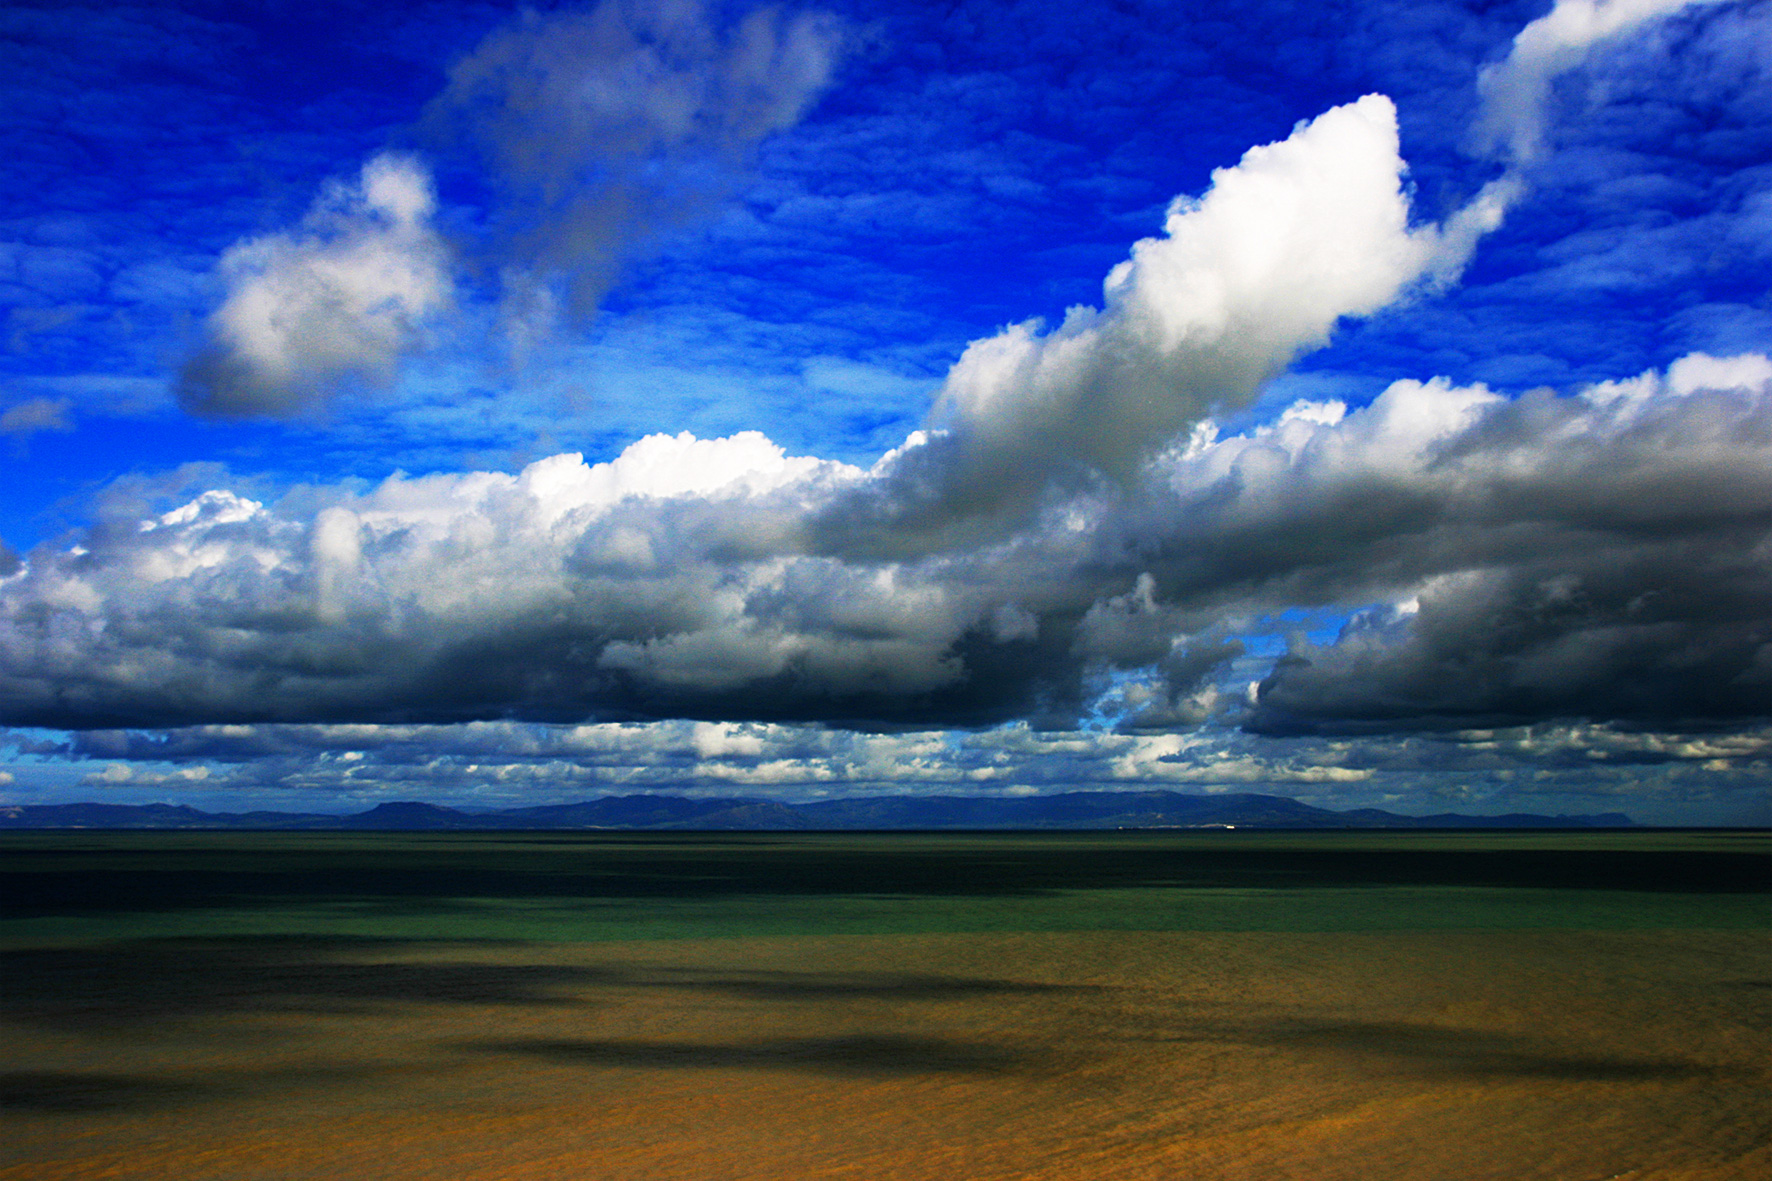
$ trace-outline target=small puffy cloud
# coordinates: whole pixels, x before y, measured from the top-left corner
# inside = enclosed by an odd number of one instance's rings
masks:
[[[157,770],[129,763],[113,762],[100,771],[82,776],[82,783],[91,786],[111,788],[137,788],[167,785],[192,786],[204,784],[212,775],[208,766],[196,765],[177,767],[170,770]]]
[[[429,172],[416,158],[384,154],[366,162],[356,183],[331,182],[298,229],[237,243],[223,255],[218,269],[228,295],[207,321],[205,346],[186,363],[180,378],[178,397],[187,410],[209,416],[289,415],[312,409],[349,383],[379,384],[391,378],[400,359],[421,344],[424,321],[451,302],[453,288],[448,250],[431,223],[435,202]]]
[[[425,326],[457,297],[456,269],[499,277],[506,329],[519,345],[546,328],[562,298],[574,312],[593,308],[634,246],[708,211],[730,188],[732,169],[760,139],[797,121],[828,83],[845,43],[843,28],[829,15],[761,9],[736,22],[721,21],[695,1],[662,5],[606,0],[594,9],[522,14],[453,65],[448,86],[430,105],[426,123],[439,151],[467,142],[482,165],[483,209],[458,211],[476,231],[447,244],[435,225],[436,200],[429,168],[416,157],[386,152],[369,159],[356,182],[330,182],[298,227],[234,244],[216,267],[226,295],[206,322],[203,344],[182,368],[177,393],[187,411],[210,417],[289,416],[313,410],[344,389],[387,384],[404,358],[426,343]]]

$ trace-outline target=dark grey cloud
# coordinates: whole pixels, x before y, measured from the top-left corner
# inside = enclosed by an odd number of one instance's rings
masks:
[[[1503,572],[1450,581],[1421,597],[1418,611],[1393,627],[1352,628],[1327,649],[1307,648],[1280,661],[1261,686],[1259,707],[1249,725],[1264,732],[1346,732],[1508,726],[1547,717],[1596,718],[1669,729],[1737,724],[1772,716],[1772,620],[1765,609],[1772,587],[1766,568],[1763,528],[1692,543],[1586,556],[1581,560],[1517,565]]]
[[[1416,589],[1405,611],[1358,618],[1330,646],[1300,645],[1263,681],[1252,727],[1269,731],[1447,728],[1511,725],[1548,717],[1601,719],[1662,728],[1736,724],[1772,714],[1772,574],[1772,475],[1765,361],[1743,359],[1735,370],[1684,362],[1657,393],[1606,391],[1575,400],[1538,396],[1488,406],[1458,438],[1446,440],[1426,473],[1439,494],[1416,515],[1416,542],[1392,569]],[[1356,561],[1377,556],[1343,532],[1336,550]],[[1429,554],[1439,570],[1406,566]],[[1708,388],[1740,378],[1750,387]]]
[[[122,512],[71,548],[38,547],[0,595],[0,717],[8,723],[77,729],[271,721],[407,723],[507,718],[553,720],[689,717],[822,722],[861,727],[980,726],[1018,718],[1066,726],[1114,692],[1131,730],[1192,726],[1244,710],[1235,677],[1262,681],[1248,724],[1261,731],[1456,728],[1582,718],[1675,729],[1748,725],[1767,716],[1768,555],[1772,539],[1772,361],[1689,357],[1671,370],[1568,395],[1512,400],[1440,383],[1401,383],[1364,410],[1305,404],[1248,433],[1215,438],[1209,428],[1147,467],[1137,486],[1052,494],[1010,533],[916,554],[866,555],[831,543],[834,522],[869,487],[896,488],[890,462],[871,470],[787,455],[760,436],[647,438],[607,465],[559,455],[513,476],[489,473],[392,480],[366,492],[320,488],[270,507],[217,488],[145,519]],[[1358,613],[1339,640],[1274,659],[1251,654],[1241,636],[1280,630],[1287,609]]]

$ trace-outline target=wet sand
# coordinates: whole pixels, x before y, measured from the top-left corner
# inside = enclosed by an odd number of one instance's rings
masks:
[[[1772,1176],[1772,941],[1765,930],[1411,930],[1335,932],[1143,931],[849,935],[579,943],[302,939],[141,941],[123,946],[45,945],[8,959],[0,1179],[539,1178],[1268,1179],[1757,1180]]]

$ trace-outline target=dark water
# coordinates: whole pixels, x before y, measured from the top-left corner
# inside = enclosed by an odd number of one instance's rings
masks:
[[[1756,832],[1525,833],[691,834],[441,834],[31,833],[0,836],[0,939],[84,939],[156,935],[346,935],[424,938],[606,939],[985,930],[1339,930],[1471,927],[1752,927],[1772,925],[1772,839]]]

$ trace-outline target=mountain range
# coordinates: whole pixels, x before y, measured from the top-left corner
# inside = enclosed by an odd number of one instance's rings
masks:
[[[472,830],[829,830],[1235,828],[1296,829],[1552,828],[1630,827],[1634,823],[1626,814],[1477,816],[1447,813],[1418,818],[1370,808],[1336,812],[1279,796],[1244,793],[1203,796],[1164,791],[1128,792],[1080,791],[1041,796],[879,796],[792,803],[750,798],[701,798],[656,794],[609,796],[576,803],[471,811],[412,801],[384,803],[354,815],[272,812],[212,813],[177,804],[126,805],[93,803],[0,806],[0,829],[96,828],[103,829]]]

